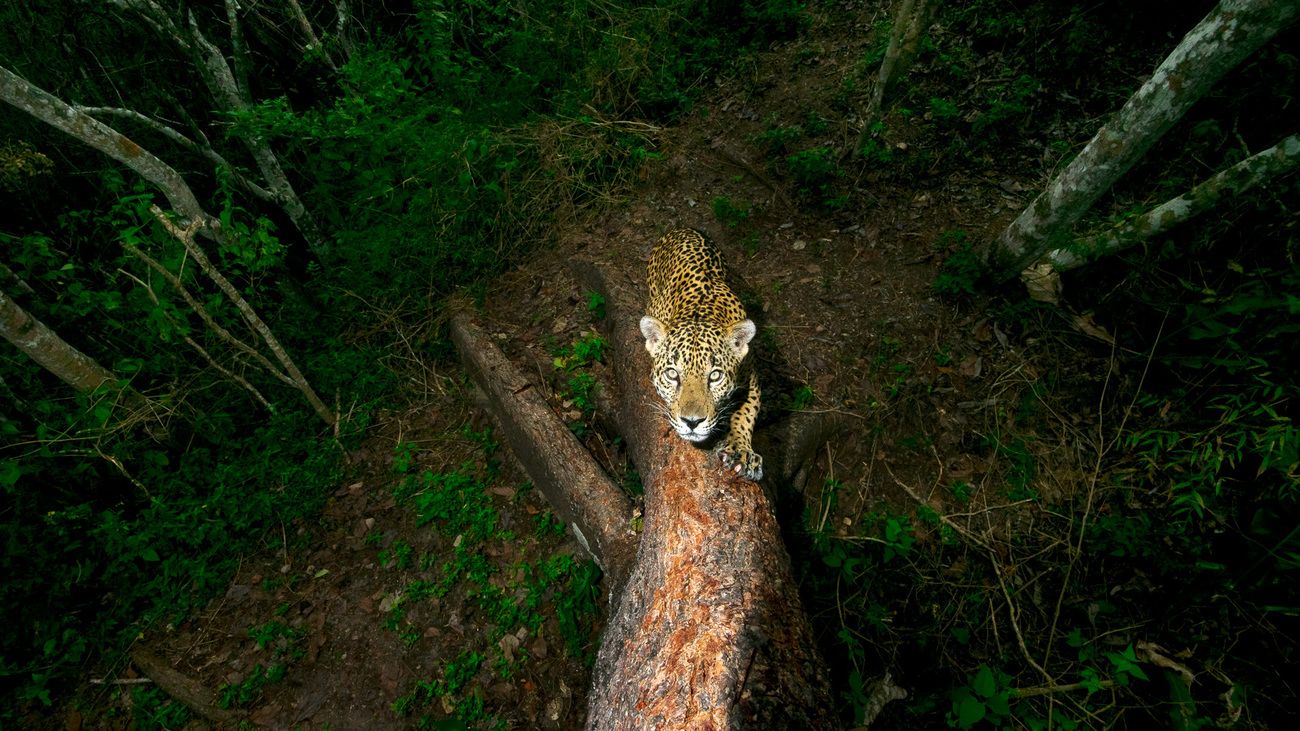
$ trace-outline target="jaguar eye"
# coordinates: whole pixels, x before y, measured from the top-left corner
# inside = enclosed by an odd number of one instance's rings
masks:
[[[679,375],[677,370],[674,368],[669,368],[665,370],[665,374],[670,380],[676,381]]]
[[[719,369],[714,369],[709,375],[709,379],[710,383],[715,383],[723,378],[723,372]]]

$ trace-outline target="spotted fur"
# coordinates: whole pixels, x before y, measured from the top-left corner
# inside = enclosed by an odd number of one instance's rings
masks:
[[[762,459],[751,447],[752,432],[760,404],[761,392],[752,359],[745,358],[757,329],[726,282],[727,268],[719,250],[703,233],[690,229],[680,229],[666,234],[653,249],[649,270],[649,302],[640,326],[652,359],[652,382],[667,405],[668,422],[682,438],[692,442],[705,442],[730,417],[728,433],[713,447],[725,466],[751,481],[762,479]]]

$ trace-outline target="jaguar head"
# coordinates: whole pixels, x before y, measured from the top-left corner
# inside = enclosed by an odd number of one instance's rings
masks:
[[[666,404],[669,423],[682,438],[694,442],[704,441],[726,416],[725,409],[737,385],[737,372],[756,332],[756,324],[747,319],[728,327],[704,320],[690,319],[665,323],[655,318],[647,316],[642,318],[640,325],[652,362],[652,382]]]

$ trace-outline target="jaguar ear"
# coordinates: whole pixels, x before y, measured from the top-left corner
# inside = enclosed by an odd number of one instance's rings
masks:
[[[738,359],[743,359],[749,350],[748,344],[752,340],[756,333],[756,326],[752,320],[746,319],[733,326],[729,335],[729,341],[733,348],[736,354]]]
[[[655,350],[665,337],[665,328],[662,322],[650,316],[644,316],[640,322],[640,328],[645,338],[645,345],[647,350],[653,355]]]

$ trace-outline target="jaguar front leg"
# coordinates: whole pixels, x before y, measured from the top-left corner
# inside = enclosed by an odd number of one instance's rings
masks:
[[[745,401],[731,417],[729,434],[714,448],[725,468],[732,470],[746,480],[757,481],[762,480],[762,457],[753,451],[751,444],[753,431],[760,405],[761,393],[756,373],[751,371],[749,375],[749,385],[748,394]]]

